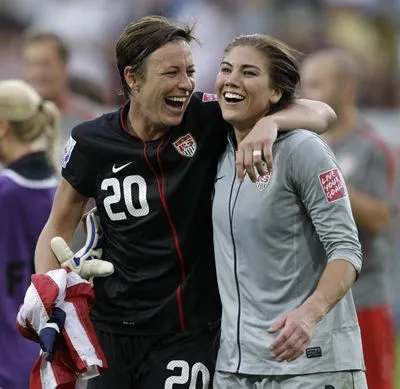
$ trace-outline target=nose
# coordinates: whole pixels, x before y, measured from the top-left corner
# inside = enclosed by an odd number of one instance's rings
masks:
[[[182,90],[191,92],[194,88],[194,82],[187,74],[183,74],[181,78],[180,76],[178,87]]]
[[[225,85],[228,86],[238,86],[239,80],[239,76],[238,72],[237,72],[233,70],[227,76],[225,80]]]

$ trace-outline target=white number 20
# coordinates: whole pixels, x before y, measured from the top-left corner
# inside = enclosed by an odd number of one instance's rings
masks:
[[[172,360],[168,364],[166,369],[174,371],[177,367],[181,369],[180,375],[170,377],[166,380],[165,384],[164,389],[173,389],[174,384],[179,385],[184,384],[189,382],[189,389],[196,389],[197,380],[200,372],[201,374],[201,382],[202,384],[201,389],[208,389],[210,381],[210,375],[209,371],[205,365],[199,362],[195,363],[191,370],[189,365],[187,361],[181,360]]]
[[[137,217],[141,217],[147,215],[149,212],[149,206],[147,200],[147,186],[143,177],[138,175],[132,175],[125,177],[122,183],[122,191],[123,201],[125,202],[126,208],[130,215]],[[101,184],[101,190],[107,190],[111,187],[114,193],[104,198],[104,207],[110,219],[114,221],[123,220],[127,219],[127,216],[125,212],[114,212],[111,207],[114,204],[121,202],[121,186],[120,182],[116,177],[104,179]],[[138,196],[140,205],[139,209],[134,207],[132,197],[132,186],[135,184],[138,188]]]

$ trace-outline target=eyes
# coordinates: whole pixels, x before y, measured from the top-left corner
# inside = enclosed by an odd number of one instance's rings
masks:
[[[227,67],[221,67],[220,69],[220,73],[225,74],[229,74],[231,71],[231,69]]]
[[[175,77],[179,75],[180,71],[176,70],[178,69],[174,69],[163,73],[163,75],[171,78]],[[195,69],[188,69],[186,72],[187,76],[189,77],[193,77],[195,74]]]
[[[251,70],[247,69],[243,69],[239,72],[242,74],[246,77],[254,77],[258,75],[256,71]],[[220,69],[220,73],[224,75],[228,75],[232,73],[232,68],[226,66],[222,66]]]

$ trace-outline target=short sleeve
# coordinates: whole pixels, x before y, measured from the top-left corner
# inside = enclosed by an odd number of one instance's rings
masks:
[[[62,175],[81,195],[88,197],[94,197],[96,170],[96,165],[91,157],[84,150],[80,143],[71,136],[67,142],[64,153],[62,164]]]
[[[331,150],[319,137],[314,136],[302,141],[293,152],[290,162],[291,182],[307,212],[324,247],[329,261],[335,259],[344,259],[352,263],[356,270],[360,273],[362,260],[361,247],[359,242],[357,228],[353,217],[349,198],[343,177],[337,162]]]

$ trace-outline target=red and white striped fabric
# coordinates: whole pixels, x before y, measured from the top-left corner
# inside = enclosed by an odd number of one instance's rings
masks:
[[[49,319],[53,308],[57,307],[65,311],[66,317],[64,328],[61,332],[61,338],[58,349],[52,362],[46,361],[44,353],[40,355],[33,368],[30,380],[30,389],[70,389],[85,388],[86,380],[99,375],[100,370],[107,367],[106,359],[102,351],[89,316],[89,312],[94,298],[94,293],[91,285],[77,274],[67,269],[51,270],[45,274],[32,275],[31,284],[26,293],[24,303],[21,307],[17,316],[17,326],[20,332],[24,337],[38,342],[40,330],[44,327]]]

